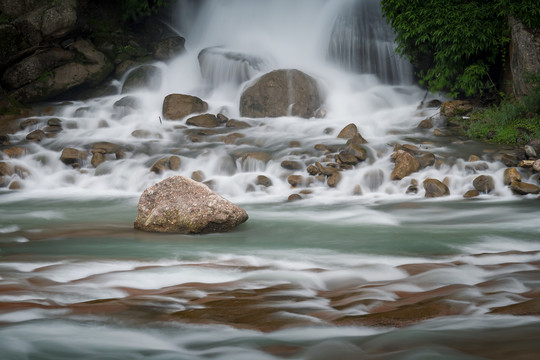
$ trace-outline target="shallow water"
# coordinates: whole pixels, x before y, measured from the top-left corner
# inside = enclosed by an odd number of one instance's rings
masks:
[[[20,183],[20,191],[0,190],[0,347],[3,359],[359,359],[535,359],[540,351],[540,253],[539,204],[535,196],[516,197],[501,181],[505,167],[490,147],[452,137],[434,137],[431,131],[415,128],[420,120],[436,114],[438,109],[416,109],[425,93],[405,79],[388,85],[375,75],[354,71],[327,53],[333,34],[348,34],[333,27],[344,23],[343,14],[358,1],[234,1],[205,1],[197,11],[181,1],[178,18],[194,13],[179,31],[186,36],[188,53],[168,63],[156,63],[163,73],[160,90],[133,92],[141,107],[136,111],[118,110],[113,103],[125,96],[120,94],[80,101],[45,104],[37,125],[14,134],[9,141],[26,149],[23,157],[2,159],[17,171],[4,181]],[[133,229],[139,196],[145,188],[172,175],[190,176],[200,170],[217,192],[248,210],[249,220],[230,233],[202,235],[145,234]],[[326,92],[325,119],[293,118],[251,119],[239,117],[238,102],[242,90],[265,71],[296,67],[318,78]],[[336,138],[340,129],[353,122],[367,141],[368,160],[342,173],[342,181],[333,189],[318,180],[293,189],[286,180],[291,173],[308,177],[305,167],[327,156],[314,145],[343,146],[346,140]],[[163,98],[170,93],[185,93],[199,96],[209,103],[209,111],[248,122],[251,127],[243,129],[218,128],[215,134],[201,135],[181,121],[159,120]],[[214,46],[267,60],[259,70],[248,72],[249,80],[238,82],[238,69],[216,61],[211,78],[203,78],[196,58],[200,50]],[[436,155],[441,164],[423,169],[400,181],[391,181],[393,143],[414,144]],[[126,157],[116,160],[112,157],[95,169],[86,159],[77,170],[60,162],[60,152],[67,146],[89,151],[100,140],[122,145]],[[405,193],[413,178],[420,182],[429,177],[448,180],[451,196],[428,200],[421,185],[415,195]],[[41,127],[52,117],[61,119],[64,130],[38,144],[24,141],[28,132]],[[481,174],[494,176],[495,191],[467,201],[461,195],[472,187],[472,179]],[[148,170],[156,160],[173,154],[181,158],[181,168],[156,174]],[[299,160],[304,169],[290,172],[279,165],[284,160]],[[219,137],[235,132],[244,136],[231,145]],[[266,175],[274,184],[267,188],[255,183],[257,175]],[[287,202],[288,195],[309,189],[301,201]],[[265,152],[267,162],[242,156],[254,152]],[[150,134],[141,139],[131,135],[134,130],[148,130]],[[472,153],[483,158],[478,164],[466,160]],[[536,182],[533,175],[522,171],[524,181]],[[362,188],[362,195],[353,195],[356,184]],[[120,90],[123,79],[112,82]]]

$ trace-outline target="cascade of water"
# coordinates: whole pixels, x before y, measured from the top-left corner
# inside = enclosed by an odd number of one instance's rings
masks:
[[[415,195],[405,193],[413,178],[420,182],[429,177],[448,180],[451,193],[460,196],[471,187],[472,178],[480,174],[494,174],[501,180],[504,166],[497,162],[477,166],[457,159],[451,146],[451,138],[434,140],[431,135],[415,129],[417,122],[437,111],[418,113],[416,106],[425,94],[418,87],[406,84],[407,71],[400,64],[384,60],[394,56],[392,38],[380,14],[377,1],[366,0],[228,1],[207,0],[202,2],[178,1],[178,13],[191,16],[178,30],[186,36],[187,53],[168,63],[155,63],[162,75],[159,89],[143,89],[128,94],[136,100],[136,109],[117,105],[126,94],[120,94],[70,103],[55,104],[55,114],[36,117],[37,123],[12,136],[12,143],[24,143],[26,135],[37,128],[43,128],[51,118],[60,118],[64,130],[37,143],[27,144],[25,156],[5,160],[14,171],[3,179],[6,185],[15,184],[25,191],[32,190],[49,194],[51,189],[71,189],[75,192],[138,194],[146,187],[166,177],[179,174],[190,177],[195,171],[223,195],[241,202],[284,200],[291,193],[306,188],[309,197],[331,201],[348,198],[361,190],[367,200],[391,197],[424,196],[422,187]],[[326,95],[324,106],[325,117],[306,119],[287,116],[268,119],[242,118],[247,126],[206,129],[188,126],[185,119],[178,121],[161,120],[163,99],[172,92],[199,96],[209,104],[208,112],[238,119],[240,94],[268,70],[296,68],[311,75],[319,82]],[[330,166],[336,161],[330,150],[345,146],[346,140],[336,138],[339,131],[350,123],[355,123],[368,144],[363,145],[367,155],[366,160],[341,172],[341,181],[334,187],[328,187],[324,178],[308,176],[306,167],[317,162]],[[437,167],[427,167],[400,181],[391,181],[393,143],[411,141],[420,145],[419,151],[434,152],[439,161]],[[95,167],[89,161],[95,142],[113,142],[122,148],[123,156],[106,155],[106,161]],[[60,152],[68,146],[87,152],[87,157],[75,168],[60,161]],[[178,155],[181,161],[179,169],[149,170],[156,161]],[[298,189],[290,190],[289,175],[303,176]],[[298,170],[287,170],[280,165],[285,159],[300,163]],[[495,194],[510,195],[510,190],[497,180]],[[272,187],[261,186],[257,180],[262,175],[271,180]],[[385,50],[374,55],[371,50],[380,45]],[[350,73],[354,64],[360,64],[359,73]],[[345,69],[334,66],[338,56]],[[343,38],[350,46],[342,52]],[[389,86],[381,81],[403,83]],[[123,79],[114,83],[120,90]],[[328,49],[333,61],[328,61]]]

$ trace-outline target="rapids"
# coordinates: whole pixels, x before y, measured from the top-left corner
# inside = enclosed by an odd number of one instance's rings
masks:
[[[452,137],[437,137],[416,125],[428,116],[437,119],[438,109],[417,108],[426,93],[412,83],[410,64],[393,54],[392,32],[380,17],[377,0],[228,0],[178,1],[169,24],[186,38],[187,53],[167,63],[155,63],[163,75],[159,89],[133,92],[140,106],[132,112],[113,105],[126,95],[120,93],[124,79],[113,80],[117,95],[38,105],[38,123],[11,136],[10,143],[26,147],[23,157],[2,159],[18,170],[4,181],[19,184],[20,190],[0,189],[0,351],[2,359],[416,359],[534,359],[540,352],[540,239],[538,202],[533,196],[517,197],[503,184],[504,165],[494,157],[497,149]],[[233,232],[201,236],[150,234],[133,230],[138,198],[145,188],[172,175],[190,176],[200,170],[216,192],[245,208],[251,218]],[[238,106],[242,91],[266,71],[294,67],[318,79],[325,93],[325,117],[306,119],[291,117],[253,119],[240,117]],[[295,160],[306,166],[326,157],[315,145],[344,145],[336,135],[351,122],[368,142],[368,160],[342,173],[342,180],[334,189],[318,181],[293,190],[286,179],[292,174],[307,176],[306,170],[288,171],[279,165],[285,160]],[[206,135],[180,121],[161,119],[163,98],[172,92],[199,96],[209,104],[209,112],[248,122],[249,128],[224,128]],[[435,154],[439,162],[399,181],[390,181],[394,143],[408,143]],[[126,156],[93,167],[87,159],[78,170],[61,162],[60,153],[66,146],[88,151],[101,140],[121,145]],[[420,182],[427,178],[447,179],[451,196],[426,200],[421,186],[416,194],[405,193],[413,178]],[[26,142],[26,135],[53,118],[62,120],[63,131],[38,143]],[[472,179],[482,174],[494,176],[495,191],[467,201],[461,195],[472,188]],[[149,169],[160,157],[179,155],[181,168],[156,174]],[[274,184],[268,188],[255,183],[258,175],[267,176]],[[307,189],[301,201],[287,202],[288,195]],[[230,145],[221,137],[234,132],[243,136]],[[268,154],[268,162],[242,155],[261,152]],[[482,167],[467,160],[471,154],[480,155]],[[131,136],[134,130],[148,131],[145,138]],[[199,65],[198,54],[206,51],[204,64]],[[363,194],[353,194],[358,184]]]

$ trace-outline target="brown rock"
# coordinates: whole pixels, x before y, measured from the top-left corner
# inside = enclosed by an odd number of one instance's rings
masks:
[[[355,155],[351,153],[346,151],[343,151],[336,155],[336,161],[341,165],[354,165],[358,164],[359,160]]]
[[[423,129],[429,129],[433,128],[433,120],[430,118],[428,118],[423,120],[419,123],[418,128]]]
[[[235,143],[237,139],[245,137],[245,135],[238,133],[232,133],[218,139],[226,144],[233,144]]]
[[[473,187],[481,193],[488,193],[494,190],[494,186],[495,187],[493,178],[490,176],[484,175],[480,175],[473,180]]]
[[[205,177],[204,173],[200,170],[197,170],[192,172],[191,179],[198,182],[203,182],[205,178]]]
[[[200,114],[202,115],[197,115],[188,119],[186,122],[187,125],[208,128],[213,128],[218,126],[222,124],[221,123],[217,117],[215,115],[211,114]]]
[[[400,180],[409,175],[419,170],[420,166],[418,160],[413,157],[412,155],[407,152],[402,150],[398,150],[395,160],[395,165],[394,169],[391,174],[391,180]]]
[[[317,166],[316,166],[312,164],[307,167],[307,171],[310,175],[314,176],[320,174],[320,171]]]
[[[330,176],[327,181],[328,186],[331,187],[336,187],[342,179],[342,174],[341,176],[340,172],[336,172]]]
[[[88,154],[84,151],[72,148],[65,148],[62,152],[60,158],[60,159],[63,163],[67,165],[80,164],[80,162],[85,160],[86,159]]]
[[[288,170],[299,170],[303,169],[303,164],[300,163],[300,162],[289,160],[285,160],[280,163],[281,167]]]
[[[445,184],[440,181],[436,179],[430,178],[429,178],[425,180],[424,179],[423,186],[425,190],[425,197],[431,198],[432,197],[439,197],[451,195],[448,188]]]
[[[527,168],[532,168],[535,162],[534,160],[522,160],[518,165],[518,167]]]
[[[514,181],[510,184],[511,191],[512,190],[515,194],[522,195],[532,194],[536,194],[540,193],[540,188],[536,185],[522,182]]]
[[[304,182],[304,180],[302,176],[300,175],[291,175],[287,177],[287,182],[293,187],[301,186]]]
[[[532,169],[537,172],[540,172],[540,159],[537,159],[533,164]]]
[[[138,214],[134,224],[135,229],[154,232],[181,233],[208,233],[229,231],[247,220],[248,216],[246,211],[213,192],[205,185],[181,176],[175,176],[166,179],[145,190],[140,198],[138,206]]]
[[[105,157],[103,153],[99,152],[94,152],[92,156],[91,161],[92,166],[96,168],[97,167],[104,162],[105,162]]]
[[[427,152],[417,158],[418,162],[419,162],[420,168],[425,168],[434,165],[436,160],[435,156],[431,153]]]
[[[518,169],[511,167],[513,168],[506,168],[504,172],[504,176],[503,180],[505,185],[509,185],[513,182],[515,181],[520,182],[521,180],[521,176],[517,170]]]
[[[470,154],[468,161],[470,162],[474,162],[479,161],[482,159],[478,156],[473,154],[471,156]]]
[[[13,173],[11,167],[5,162],[0,162],[0,176],[11,176]]]
[[[13,146],[15,147],[11,147],[3,149],[2,152],[6,155],[11,158],[18,158],[22,156],[26,153],[26,149],[21,147],[17,147]]]
[[[357,126],[353,123],[350,123],[341,130],[337,137],[339,138],[346,139],[350,139],[354,137],[358,132]]]
[[[480,194],[478,190],[469,190],[462,196],[465,198],[471,198],[478,197]]]
[[[180,169],[181,161],[180,157],[174,155],[170,157],[169,158],[169,168],[174,171],[178,171]]]
[[[356,184],[353,189],[353,195],[359,196],[363,194],[363,193],[362,189],[360,185]]]
[[[346,142],[347,146],[351,146],[364,144],[368,143],[368,141],[362,137],[359,133],[357,133],[351,138]]]
[[[269,187],[273,185],[271,179],[266,176],[262,175],[258,175],[256,179],[256,185],[261,185],[265,187]]]
[[[291,194],[288,198],[287,202],[292,202],[300,200],[302,200],[302,199],[301,195],[297,194]]]
[[[225,126],[229,128],[248,128],[252,126],[247,123],[248,122],[232,119],[228,121],[227,121]]]
[[[442,116],[450,117],[457,116],[461,116],[469,114],[473,109],[472,102],[465,100],[453,100],[442,103],[440,112]]]
[[[263,152],[250,152],[242,155],[242,160],[245,161],[251,159],[259,161],[266,163],[267,162],[271,159],[271,155],[267,153]]]
[[[208,110],[208,104],[199,98],[194,96],[179,94],[170,94],[165,97],[163,104],[162,112],[165,119],[174,120],[179,120],[191,114],[204,112]]]
[[[323,101],[318,85],[315,79],[300,71],[292,69],[293,70],[276,70],[264,75],[253,85],[248,88],[242,93],[240,101],[240,112],[243,117],[251,117],[255,118],[268,117],[277,117],[290,115],[308,118],[312,117],[321,106]]]
[[[30,141],[34,141],[39,142],[45,138],[46,136],[45,132],[43,130],[37,129],[27,134],[26,139]]]

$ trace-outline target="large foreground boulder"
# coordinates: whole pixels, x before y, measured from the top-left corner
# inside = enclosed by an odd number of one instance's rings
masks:
[[[139,200],[137,217],[134,224],[135,229],[152,232],[181,233],[202,233],[225,232],[230,230],[249,219],[246,211],[213,192],[205,185],[181,176],[175,176],[166,179],[146,189]]]
[[[308,75],[298,70],[292,69],[285,70],[276,70],[266,74],[259,79],[255,84],[245,90],[242,95],[240,101],[240,112],[243,117],[259,118],[264,117],[297,116],[305,118],[313,117],[322,104],[323,98],[316,80]]]

